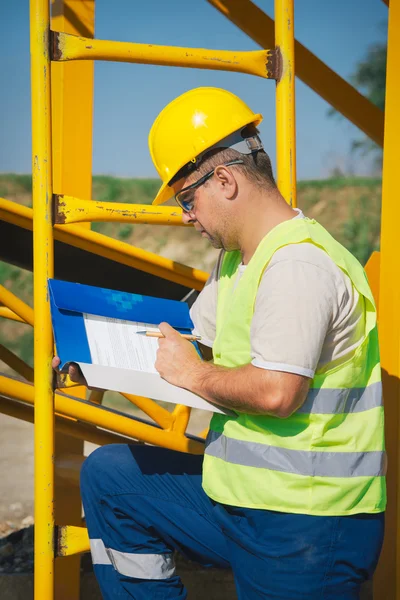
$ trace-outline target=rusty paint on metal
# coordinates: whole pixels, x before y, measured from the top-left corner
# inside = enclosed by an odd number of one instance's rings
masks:
[[[67,544],[66,537],[64,531],[64,527],[60,526],[55,526],[54,539],[54,548],[55,556],[65,556],[67,552]]]
[[[62,209],[67,206],[64,200],[63,202],[64,195],[60,194],[53,194],[53,224],[65,224],[66,220],[66,214]]]
[[[270,51],[266,65],[267,69],[268,78],[274,79],[278,82],[280,81],[282,76],[283,70],[283,61],[281,49],[278,45],[275,49]]]
[[[225,60],[220,57],[217,56],[213,57],[202,56],[202,59],[206,61],[214,61],[226,64],[236,65],[240,64],[240,61],[236,60]],[[186,55],[190,57],[194,55],[191,54],[188,54]]]
[[[60,36],[59,32],[50,31],[50,48],[51,60],[61,60],[62,58],[62,52],[60,46]]]

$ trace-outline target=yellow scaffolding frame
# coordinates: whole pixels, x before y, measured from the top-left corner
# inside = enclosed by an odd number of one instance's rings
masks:
[[[295,51],[298,61],[298,76],[379,144],[383,144],[383,113],[293,38],[293,0],[275,0],[275,23],[249,0],[207,0],[262,46],[274,46],[272,50],[233,52],[124,43],[90,39],[91,26],[86,27],[84,36],[50,30],[49,0],[30,0],[32,103],[33,210],[0,199],[0,218],[34,232],[34,311],[0,285],[0,317],[35,325],[35,372],[9,350],[0,345],[0,358],[30,381],[34,375],[34,389],[27,383],[0,376],[0,411],[31,422],[33,404],[35,415],[35,598],[49,600],[54,597],[54,546],[56,529],[54,523],[54,430],[79,439],[88,439],[100,444],[135,439],[196,453],[202,452],[202,442],[184,436],[191,410],[178,405],[171,414],[148,399],[130,395],[124,395],[155,421],[156,426],[101,408],[101,393],[92,392],[90,403],[53,391],[51,365],[53,346],[46,280],[53,275],[53,243],[56,239],[200,291],[206,280],[207,274],[97,234],[82,226],[93,221],[129,221],[167,225],[182,225],[180,210],[106,203],[78,199],[84,192],[69,187],[68,170],[55,161],[52,140],[57,139],[52,120],[51,81],[62,73],[54,68],[68,61],[108,60],[243,72],[277,81],[277,178],[279,189],[292,206],[296,206],[296,185],[294,65]],[[397,66],[400,61],[400,44],[397,33],[400,22],[400,1],[392,0],[389,15],[389,39],[382,230],[382,256],[375,252],[366,267],[379,307],[383,378],[386,402],[388,451],[393,464],[388,483],[389,504],[384,552],[374,582],[376,599],[400,598],[397,489],[398,483],[398,421],[400,333],[396,310],[400,287],[392,275],[396,270],[398,236],[392,216],[393,197],[396,189],[396,147],[400,133],[397,109]],[[87,550],[87,531],[67,525],[59,528],[59,557]],[[79,162],[86,183],[86,197],[90,197],[89,151]],[[88,20],[94,13],[94,0],[89,0]],[[62,157],[64,145],[58,138],[56,149]],[[50,0],[59,7],[71,0]],[[91,118],[91,110],[86,104],[85,113]],[[59,195],[53,196],[53,181]],[[51,176],[55,166],[58,170],[56,177]]]
[[[137,440],[197,454],[203,451],[203,440],[185,435],[191,409],[179,405],[170,413],[149,399],[131,395],[124,395],[155,422],[132,418],[101,406],[102,392],[91,392],[89,402],[53,389],[51,365],[53,342],[46,280],[53,275],[53,242],[57,240],[196,290],[201,290],[208,274],[90,231],[91,221],[117,221],[182,226],[181,211],[176,208],[107,203],[90,200],[91,194],[91,139],[87,135],[78,153],[70,157],[78,135],[74,130],[76,115],[65,89],[73,79],[73,66],[84,65],[77,78],[82,86],[82,102],[79,118],[87,124],[86,132],[91,132],[92,110],[93,60],[105,60],[240,72],[276,80],[277,166],[278,187],[289,204],[296,206],[295,79],[295,53],[298,67],[296,74],[316,92],[379,144],[383,145],[383,113],[328,67],[294,38],[294,0],[275,0],[275,23],[250,0],[206,0],[263,47],[273,48],[249,52],[238,52],[93,40],[94,0],[71,7],[72,0],[51,0],[55,15],[50,23],[49,0],[30,0],[30,27],[31,49],[33,210],[0,198],[0,219],[34,232],[34,310],[0,285],[0,317],[34,325],[34,371],[8,349],[0,344],[0,358],[28,381],[34,380],[34,385],[0,375],[0,411],[28,421],[35,419],[35,599],[46,600],[54,599],[54,566],[56,536],[58,541],[58,556],[70,556],[89,549],[86,529],[69,525],[55,528],[54,511],[55,478],[54,471],[55,430],[79,440],[85,439],[99,444]],[[379,308],[383,377],[386,406],[387,445],[392,467],[389,473],[387,527],[383,554],[374,581],[374,597],[378,600],[400,599],[398,478],[400,371],[400,322],[397,316],[400,292],[396,274],[399,239],[393,214],[393,200],[397,187],[397,141],[400,136],[400,122],[397,109],[398,91],[397,67],[400,61],[400,0],[390,0],[382,226],[382,255],[374,252],[366,267]],[[77,600],[76,575],[74,581],[57,600]],[[71,174],[79,171],[79,178]]]

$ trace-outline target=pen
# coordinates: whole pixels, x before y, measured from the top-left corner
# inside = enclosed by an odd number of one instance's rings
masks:
[[[136,332],[140,335],[144,335],[148,337],[162,338],[165,337],[161,332],[143,330],[143,331]],[[180,334],[183,338],[188,340],[191,341],[197,341],[201,340],[201,336],[198,336],[190,334]]]

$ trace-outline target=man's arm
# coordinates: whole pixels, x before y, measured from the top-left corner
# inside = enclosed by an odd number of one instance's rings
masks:
[[[277,371],[271,371],[255,367],[251,364],[235,368],[222,367],[201,361],[193,345],[184,339],[172,328],[167,323],[162,323],[159,327],[165,337],[159,340],[159,350],[157,356],[156,367],[162,377],[172,384],[185,388],[223,407],[250,414],[268,414],[278,417],[285,418],[289,416],[302,405],[306,398],[308,391],[310,379],[300,375]]]
[[[268,414],[282,418],[288,417],[300,407],[306,399],[310,381],[307,377],[283,372],[260,369],[250,364],[236,368],[226,368],[208,364],[204,364],[194,379],[191,390],[206,399],[224,407],[250,414]]]

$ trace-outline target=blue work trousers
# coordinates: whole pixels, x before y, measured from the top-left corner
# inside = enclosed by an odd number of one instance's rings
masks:
[[[82,468],[81,488],[95,571],[104,600],[184,600],[188,595],[174,568],[174,550],[207,567],[232,568],[239,600],[355,600],[359,598],[361,584],[371,577],[377,563],[383,538],[383,514],[365,514],[343,517],[325,517],[283,513],[265,510],[237,508],[216,503],[205,494],[201,486],[202,457],[149,446],[109,445],[98,449],[88,457]]]

